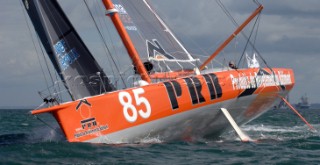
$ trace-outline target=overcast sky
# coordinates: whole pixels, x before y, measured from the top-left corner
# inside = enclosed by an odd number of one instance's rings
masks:
[[[266,60],[271,67],[286,67],[293,68],[295,73],[296,84],[290,95],[290,101],[295,103],[302,95],[307,94],[311,103],[320,103],[320,89],[318,85],[320,81],[320,55],[320,0],[264,0],[260,1],[265,7],[261,17],[256,44],[257,49]],[[20,0],[0,0],[0,75],[0,106],[22,106],[39,105],[41,100],[36,91],[43,90],[46,86],[30,35],[24,16],[24,10],[20,4]],[[202,52],[212,53],[219,42],[223,41],[234,29],[233,24],[217,5],[216,0],[153,0],[157,9],[161,10],[160,14],[166,21],[179,38],[189,47],[190,51],[200,53],[195,49],[202,50]],[[88,41],[94,42],[88,25],[91,21],[85,21],[89,16],[81,11],[85,9],[82,1],[76,0],[59,0],[63,8],[70,17],[71,21],[78,26],[82,36],[87,37]],[[243,21],[256,7],[250,0],[222,0],[224,4],[239,23]],[[237,43],[240,39],[231,43],[236,47]],[[251,30],[246,29],[247,36]],[[231,53],[233,48],[229,48]]]

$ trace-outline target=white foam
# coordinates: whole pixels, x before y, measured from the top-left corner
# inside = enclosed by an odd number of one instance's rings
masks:
[[[243,129],[241,130],[248,131],[265,132],[271,132],[288,133],[293,133],[304,132],[305,128],[302,126],[287,127],[279,126],[272,126],[256,125],[249,125],[241,127]]]

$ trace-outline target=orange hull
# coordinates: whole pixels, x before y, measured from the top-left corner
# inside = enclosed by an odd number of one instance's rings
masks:
[[[33,110],[31,114],[36,114],[48,112],[52,113],[58,122],[69,142],[116,143],[128,143],[137,142],[142,139],[155,137],[161,140],[167,140],[187,138],[195,136],[215,136],[229,128],[227,121],[220,111],[220,108],[227,108],[238,124],[243,124],[257,117],[275,105],[281,99],[277,95],[285,96],[294,86],[294,77],[292,69],[280,69],[276,68],[271,73],[270,69],[243,69],[210,73],[189,77],[178,78],[170,81],[152,84],[149,85],[121,90],[79,100],[40,110]]]

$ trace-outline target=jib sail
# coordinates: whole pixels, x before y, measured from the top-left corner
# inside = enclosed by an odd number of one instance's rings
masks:
[[[131,38],[133,43],[139,54],[144,63],[148,61],[152,63],[156,72],[162,71],[167,72],[165,71],[184,70],[193,69],[197,67],[197,61],[199,60],[193,58],[176,38],[165,24],[161,19],[150,6],[149,2],[142,0],[113,0],[114,6],[118,11],[121,19],[127,31]]]
[[[22,0],[25,6],[27,12],[43,45],[56,70],[59,74],[73,99],[78,99],[89,96],[100,94],[105,91],[111,91],[114,87],[110,84],[109,80],[83,42],[66,16],[56,0]]]

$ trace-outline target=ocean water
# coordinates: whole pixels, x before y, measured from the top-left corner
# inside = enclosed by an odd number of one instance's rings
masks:
[[[217,139],[195,139],[188,141],[163,142],[156,139],[150,139],[139,144],[127,144],[115,145],[99,144],[77,143],[68,143],[65,139],[58,127],[54,119],[49,115],[43,115],[39,116],[41,120],[46,121],[47,125],[36,118],[28,114],[28,110],[10,110],[4,109],[0,110],[0,164],[295,164],[299,165],[304,164],[320,164],[320,109],[300,110],[301,113],[318,132],[311,131],[304,123],[301,119],[290,110],[272,110],[241,128],[253,139],[257,140],[257,142],[244,143],[239,140],[233,131],[227,132]]]

